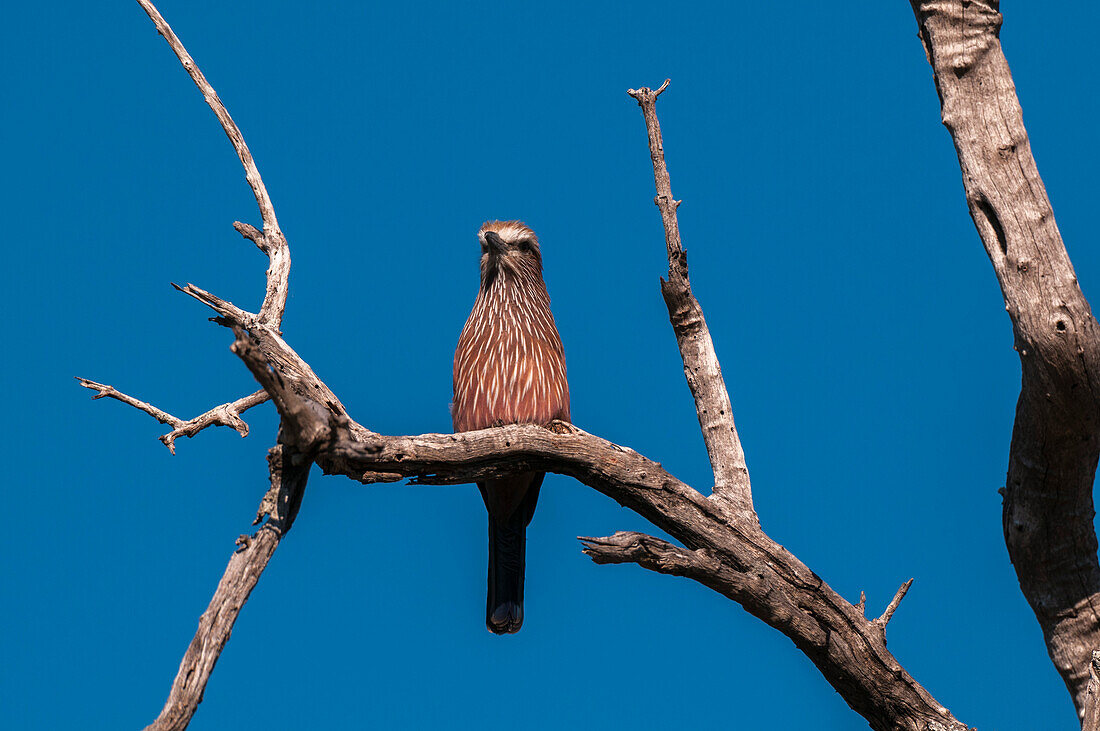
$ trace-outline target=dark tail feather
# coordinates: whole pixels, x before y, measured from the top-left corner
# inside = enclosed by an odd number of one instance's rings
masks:
[[[525,521],[513,518],[507,525],[500,525],[490,516],[489,523],[489,554],[487,588],[486,627],[495,634],[506,634],[518,632],[523,623],[523,601],[526,529]]]
[[[489,515],[489,551],[487,589],[486,624],[490,631],[497,634],[517,633],[523,624],[523,608],[526,530],[534,513],[545,473],[524,473],[510,477],[479,484]]]

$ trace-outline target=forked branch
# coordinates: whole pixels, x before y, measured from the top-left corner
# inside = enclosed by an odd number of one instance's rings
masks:
[[[207,682],[238,615],[284,534],[290,529],[301,501],[312,461],[281,440],[269,453],[270,486],[257,513],[256,523],[268,518],[255,534],[238,540],[238,551],[234,553],[183,660],[161,713],[149,729],[160,731],[185,729],[202,699]],[[235,229],[268,256],[265,297],[259,313],[255,315],[227,304],[235,318],[263,328],[278,337],[287,297],[290,263],[289,248],[279,226],[272,203],[256,165],[240,131],[217,94],[152,2],[138,0],[211,107],[240,159],[263,220],[263,230],[236,221]],[[98,391],[96,398],[111,397],[140,409],[174,428],[161,439],[174,454],[174,441],[180,436],[190,436],[213,424],[226,424],[246,436],[248,429],[239,413],[270,398],[264,390],[218,407],[187,422],[103,384],[81,379],[82,385]],[[222,301],[190,284],[181,290],[213,307]]]
[[[861,611],[840,597],[812,571],[762,531],[754,519],[737,519],[724,501],[706,497],[643,455],[573,427],[561,433],[544,427],[516,425],[459,434],[379,435],[354,422],[327,388],[287,343],[264,325],[237,322],[224,313],[219,319],[238,334],[233,349],[275,401],[290,440],[329,474],[340,474],[368,483],[404,476],[426,484],[451,484],[478,481],[520,471],[550,471],[571,476],[633,510],[682,543],[685,549],[643,534],[622,534],[602,539],[585,539],[588,553],[603,563],[637,563],[661,572],[690,577],[726,595],[792,639],[852,707],[878,729],[966,729],[905,671],[887,650],[881,622],[866,619]],[[220,314],[234,309],[218,304]]]
[[[384,436],[354,422],[336,396],[284,340],[278,330],[285,305],[289,257],[265,189],[241,135],[221,102],[163,18],[147,0],[139,0],[213,108],[240,157],[264,219],[264,232],[238,222],[237,230],[270,256],[267,295],[257,315],[190,284],[180,289],[215,310],[217,322],[234,330],[234,350],[273,401],[281,417],[279,444],[271,456],[272,489],[259,510],[271,518],[253,537],[242,540],[185,656],[168,702],[153,729],[184,729],[202,696],[204,687],[240,609],[281,538],[294,520],[310,464],[367,483],[410,477],[421,483],[469,482],[522,470],[551,471],[570,475],[637,512],[682,543],[683,547],[641,533],[618,533],[608,538],[585,539],[585,551],[600,563],[634,562],[656,571],[689,577],[719,591],[792,639],[852,707],[876,729],[966,729],[905,672],[887,649],[882,629],[904,592],[900,592],[882,619],[873,621],[833,591],[822,579],[761,530],[753,510],[748,474],[717,357],[701,309],[691,292],[655,110],[656,97],[665,89],[631,91],[644,112],[669,257],[669,279],[662,287],[714,471],[715,493],[708,498],[641,454],[574,428],[548,429],[537,426],[512,426],[460,434]]]
[[[180,419],[150,404],[118,391],[112,386],[77,377],[83,387],[98,391],[92,399],[111,398],[134,407],[152,416],[160,422],[173,427],[172,431],[159,437],[172,454],[175,454],[175,440],[180,437],[192,437],[201,431],[212,426],[225,426],[235,429],[243,438],[249,434],[249,426],[240,418],[240,414],[253,407],[269,400],[269,396],[262,389],[236,401],[220,405],[200,415],[189,420]]]
[[[241,132],[218,95],[174,32],[150,0],[137,0],[175,54],[200,91],[217,118],[242,163],[248,184],[257,202],[263,224],[263,231],[259,232],[253,227],[238,222],[233,224],[242,235],[252,240],[269,258],[266,293],[259,315],[262,320],[278,329],[281,323],[287,299],[290,263],[289,248],[279,226],[273,205],[255,162]]]

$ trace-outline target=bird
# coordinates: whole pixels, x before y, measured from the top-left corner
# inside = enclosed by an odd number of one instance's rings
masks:
[[[570,422],[570,402],[563,345],[550,308],[550,299],[543,277],[540,244],[534,231],[520,221],[491,220],[481,225],[478,235],[481,248],[479,289],[471,312],[461,332],[454,357],[452,417],[455,433],[511,424],[548,424],[553,421]],[[532,519],[545,472],[526,471],[477,483],[488,513],[488,558],[486,628],[495,634],[514,634],[522,627],[526,537],[526,530]]]

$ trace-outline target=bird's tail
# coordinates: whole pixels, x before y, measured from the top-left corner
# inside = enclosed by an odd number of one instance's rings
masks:
[[[487,587],[486,626],[494,634],[508,634],[518,632],[523,623],[523,602],[526,534],[526,522],[513,516],[506,524],[500,524],[490,516],[489,522],[489,553]]]

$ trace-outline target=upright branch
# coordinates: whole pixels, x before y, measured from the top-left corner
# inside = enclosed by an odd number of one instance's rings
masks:
[[[299,433],[280,427],[280,442],[268,454],[271,485],[260,506],[255,524],[269,518],[254,535],[238,540],[239,549],[232,558],[186,653],[161,714],[149,728],[158,731],[185,729],[203,697],[205,686],[240,611],[283,536],[289,530],[300,505],[311,463],[292,439],[284,439],[284,435]],[[150,1],[138,0],[211,107],[240,159],[263,221],[263,231],[239,221],[233,226],[269,257],[265,296],[258,314],[248,313],[190,284],[178,289],[215,308],[219,305],[234,319],[281,341],[279,331],[286,304],[290,263],[289,248],[277,220],[273,204],[241,132],[216,93],[172,29]],[[110,397],[136,407],[174,428],[161,439],[174,454],[174,440],[180,436],[192,436],[208,426],[224,423],[244,435],[249,431],[239,413],[268,399],[270,391],[260,391],[237,401],[228,403],[186,422],[151,405],[99,383],[80,378],[83,386],[96,390],[97,398]]]
[[[1093,519],[1093,487],[1100,440],[1100,333],[1074,272],[1033,157],[1010,71],[998,40],[1002,19],[996,0],[911,0],[941,102],[942,120],[954,140],[970,212],[998,280],[1022,366],[1022,382],[1010,447],[1003,505],[1003,525],[1006,544],[1023,592],[1043,631],[1050,656],[1081,712],[1084,704],[1092,650],[1100,645],[1100,568]]]
[[[686,253],[683,249],[678,226],[677,209],[681,202],[673,198],[656,108],[657,97],[668,88],[671,81],[667,79],[658,89],[629,89],[627,93],[639,103],[645,120],[656,189],[655,203],[660,211],[664,228],[669,265],[669,279],[660,281],[662,292],[681,354],[686,378],[694,399],[700,426],[715,480],[713,494],[726,503],[737,516],[755,521],[749,476],[744,454],[734,422],[731,404],[714,346],[701,308],[691,291]]]
[[[249,225],[236,222],[235,227],[242,235],[251,240],[269,257],[266,293],[260,312],[260,319],[278,329],[284,313],[288,291],[288,279],[290,264],[289,247],[279,226],[273,205],[255,162],[241,132],[218,95],[174,32],[150,0],[137,0],[171,48],[210,106],[234,148],[243,166],[247,181],[257,202],[263,224],[262,232]]]

